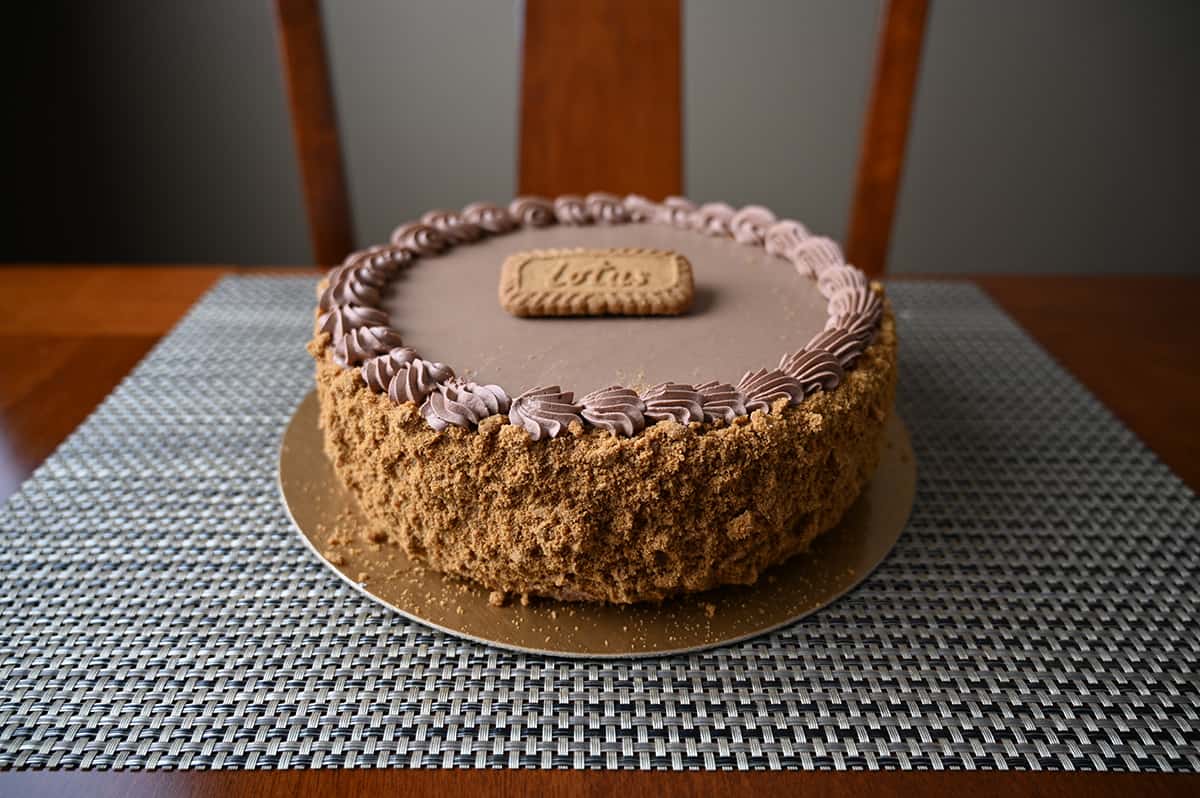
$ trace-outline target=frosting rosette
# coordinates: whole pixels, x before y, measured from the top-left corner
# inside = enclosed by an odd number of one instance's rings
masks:
[[[469,243],[479,240],[485,233],[483,227],[476,223],[466,220],[457,212],[449,210],[433,210],[421,216],[421,223],[435,228],[439,231],[451,242],[456,244]]]
[[[465,428],[475,428],[482,420],[492,415],[507,412],[510,404],[508,396],[498,385],[481,385],[452,379],[440,384],[430,393],[421,407],[421,413],[431,428],[440,431],[450,426]]]
[[[614,434],[630,437],[643,430],[646,424],[644,416],[645,404],[635,391],[621,386],[612,386],[588,394],[580,400],[582,418],[592,426],[605,430]]]
[[[566,225],[587,225],[592,224],[594,220],[585,200],[581,197],[573,195],[565,195],[557,198],[554,202],[555,213],[560,223]]]
[[[356,305],[364,307],[371,307],[377,305],[381,297],[379,287],[353,279],[344,272],[334,272],[328,280],[326,287],[319,297],[319,308],[324,312],[340,306],[349,305]]]
[[[803,242],[788,257],[803,276],[815,276],[820,277],[826,270],[845,265],[844,256],[840,247],[836,242],[824,237],[814,236]]]
[[[747,415],[745,397],[740,390],[729,384],[715,381],[709,381],[697,386],[696,391],[700,396],[704,420],[711,423],[719,420],[728,423],[732,423],[736,417]]]
[[[410,402],[420,405],[443,382],[454,376],[454,371],[443,363],[426,361],[418,357],[397,367],[388,386],[388,397],[395,405]]]
[[[563,391],[557,386],[545,386],[529,390],[512,400],[509,415],[510,423],[527,431],[534,442],[546,438],[553,438],[566,431],[572,422],[581,422],[581,406],[574,403],[574,393],[567,391]]]
[[[683,228],[691,228],[693,215],[697,209],[695,204],[683,197],[673,196],[666,198],[659,208],[656,217],[657,222]]]
[[[385,325],[352,329],[336,341],[334,348],[334,360],[344,366],[355,366],[369,358],[403,345],[399,335]]]
[[[796,380],[802,388],[805,395],[810,394],[818,390],[832,390],[840,384],[844,376],[844,372],[837,358],[831,353],[823,349],[801,350],[800,352],[782,357],[779,370]]]
[[[488,202],[477,202],[464,207],[462,214],[462,218],[469,223],[478,225],[490,234],[497,235],[509,232],[515,229],[519,225],[507,209]]]
[[[373,267],[369,264],[370,254],[364,253],[350,259],[349,262],[336,267],[331,271],[329,279],[331,283],[339,283],[352,281],[364,286],[380,289],[385,285],[391,275]]]
[[[621,199],[614,195],[602,192],[595,192],[587,195],[585,202],[591,216],[597,223],[610,224],[622,224],[629,221],[629,215]]]
[[[554,225],[558,220],[554,209],[554,205],[551,201],[541,197],[530,196],[516,198],[510,203],[509,210],[510,214],[519,224],[529,227],[539,228]]]
[[[763,241],[764,247],[769,254],[791,259],[794,252],[798,251],[802,243],[809,238],[811,234],[803,224],[794,220],[786,219],[775,222],[766,229]]]
[[[416,357],[415,351],[408,347],[397,347],[384,354],[375,356],[364,363],[361,369],[363,380],[374,393],[386,393],[390,383],[398,369],[412,362]]]
[[[768,209],[761,206],[751,205],[744,207],[735,213],[730,221],[730,231],[736,241],[745,245],[758,246],[763,246],[767,231],[776,221],[776,215]]]
[[[629,194],[624,198],[623,203],[631,222],[640,223],[650,222],[656,219],[659,209],[658,205],[645,197],[637,194]]]
[[[693,228],[699,232],[717,237],[731,237],[731,222],[736,212],[729,204],[718,202],[701,205],[693,214],[691,220]]]
[[[876,293],[869,288],[863,289],[842,289],[829,298],[828,311],[831,318],[848,318],[853,317],[865,319],[872,323],[877,322],[882,313],[882,300]]]
[[[656,385],[647,390],[641,397],[645,405],[644,416],[656,422],[672,421],[684,425],[705,420],[701,396],[692,385],[668,382]]]
[[[746,407],[748,411],[761,410],[770,413],[775,403],[781,399],[787,399],[790,405],[799,404],[803,399],[805,393],[800,383],[793,377],[779,370],[760,369],[744,375],[737,387],[746,396]]]
[[[833,355],[843,369],[849,368],[864,350],[868,342],[867,336],[842,329],[835,328],[821,331],[806,345],[805,350],[824,350]]]
[[[361,253],[361,264],[367,267],[385,279],[389,279],[398,269],[411,263],[413,257],[411,251],[394,245],[377,245],[369,248]],[[352,255],[347,258],[347,264],[356,256]]]
[[[813,234],[799,221],[778,218],[768,208],[751,204],[738,209],[719,201],[699,205],[676,195],[657,203],[643,196],[593,192],[586,195],[563,195],[553,199],[534,196],[517,197],[504,206],[486,202],[471,203],[461,210],[432,210],[393,231],[391,243],[353,253],[328,275],[318,295],[317,332],[329,334],[330,359],[342,367],[359,369],[365,387],[398,403],[414,402],[431,428],[476,428],[482,416],[503,414],[537,440],[559,436],[573,421],[623,437],[636,436],[655,423],[727,425],[757,409],[770,411],[781,398],[794,405],[813,392],[834,390],[875,339],[884,313],[883,293],[859,270],[847,264],[837,242]],[[458,380],[447,365],[418,357],[415,351],[404,346],[383,308],[385,289],[399,267],[419,258],[434,258],[456,247],[474,245],[489,237],[559,225],[574,226],[642,224],[663,225],[699,235],[730,239],[792,263],[800,274],[813,278],[826,306],[824,328],[799,350],[781,357],[778,368],[748,372],[736,385],[717,381],[689,384],[662,381],[640,394],[619,384],[588,394],[576,403],[573,392],[554,386],[534,388],[511,398],[502,386]]]
[[[384,311],[371,307],[350,304],[333,307],[318,317],[317,327],[318,331],[330,334],[335,341],[351,330],[361,327],[370,327],[387,326],[389,322],[389,317]]]
[[[412,222],[399,227],[393,232],[391,240],[394,244],[405,248],[420,256],[427,256],[437,254],[446,249],[451,243],[445,234],[436,227],[422,222]]]
[[[826,297],[830,298],[842,292],[867,291],[871,287],[864,273],[850,266],[842,265],[835,265],[825,269],[817,279],[818,290]]]

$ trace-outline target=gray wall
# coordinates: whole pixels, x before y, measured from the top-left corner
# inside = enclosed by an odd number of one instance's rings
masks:
[[[1200,271],[1200,241],[1189,228],[1200,207],[1194,187],[1200,177],[1200,112],[1193,96],[1200,81],[1200,4],[1182,0],[1133,3],[1067,0],[994,3],[942,0],[933,4],[891,258],[894,271]],[[210,0],[204,3],[121,0],[112,2],[35,4],[35,19],[4,54],[7,94],[21,112],[5,132],[7,194],[0,259],[273,263],[306,263],[310,256],[269,2]],[[512,0],[325,1],[324,11],[359,242],[383,240],[394,225],[430,207],[461,205],[475,198],[505,199],[514,192],[520,5]],[[685,4],[685,162],[688,192],[693,198],[763,203],[836,237],[844,238],[881,0],[688,0]]]
[[[880,3],[876,0],[822,0],[800,3],[789,0],[756,0],[734,3],[723,0],[687,0],[685,7],[685,173],[688,193],[697,200],[719,199],[735,204],[765,204],[777,213],[799,219],[814,230],[843,241],[846,232],[861,129],[872,67]]]
[[[396,225],[437,207],[459,208],[478,199],[505,200],[514,194],[519,67],[518,6],[509,0],[427,0],[343,2],[324,1],[323,12],[357,234],[361,244],[385,240]]]
[[[890,259],[893,271],[1013,271],[1064,272],[1168,271],[1200,273],[1200,236],[1193,234],[1200,207],[1200,4],[1190,0],[1138,2],[1083,0],[933,3],[916,109]]]

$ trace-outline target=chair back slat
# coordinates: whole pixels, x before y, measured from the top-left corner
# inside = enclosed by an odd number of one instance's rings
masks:
[[[590,0],[581,3],[558,0],[526,0],[523,37],[518,186],[520,194],[552,195],[603,190],[620,194],[637,193],[656,199],[682,192],[681,113],[681,21],[679,0]]]
[[[863,132],[846,249],[847,260],[872,276],[882,275],[886,270],[888,251],[915,93],[928,7],[928,0],[888,0],[883,13],[877,50],[874,79]]]
[[[276,22],[289,98],[293,136],[301,175],[309,232],[314,258],[320,265],[332,265],[341,261],[354,247],[353,225],[339,139],[336,113],[329,75],[321,18],[319,0],[275,0]]]

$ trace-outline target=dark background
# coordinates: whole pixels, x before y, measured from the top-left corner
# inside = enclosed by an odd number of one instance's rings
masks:
[[[1016,271],[1039,272],[1200,272],[1200,198],[1200,4],[1189,0],[1006,2],[933,2],[889,265],[894,272]],[[116,0],[29,4],[5,36],[5,206],[0,237],[1,261],[293,264],[311,262],[270,5],[266,0]],[[392,226],[428,208],[510,197],[514,191],[521,4],[505,0],[389,1],[324,4],[325,25],[359,243],[382,240]],[[684,5],[686,191],[696,199],[765,203],[837,238],[844,238],[879,11],[877,1],[687,0]]]

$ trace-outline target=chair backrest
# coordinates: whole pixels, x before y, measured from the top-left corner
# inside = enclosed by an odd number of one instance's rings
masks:
[[[321,265],[335,265],[354,248],[353,223],[342,158],[319,5],[319,0],[276,0],[276,23],[289,98],[293,135],[299,163],[310,236],[315,259]]]
[[[846,249],[847,260],[871,275],[881,275],[885,272],[890,236],[903,165],[926,23],[928,0],[888,0],[884,8],[876,54],[874,79],[861,140],[859,160]]]
[[[590,0],[581,3],[558,0],[526,0],[523,38],[518,187],[519,193],[551,195],[602,190],[620,194],[635,193],[658,199],[682,193],[682,98],[681,17],[679,0]]]
[[[635,192],[657,199],[681,192],[683,183],[681,17],[680,0],[526,0],[523,37],[518,192],[534,194],[581,193],[599,189],[621,193]],[[887,0],[880,29],[874,79],[862,140],[847,248],[848,260],[874,276],[884,271],[919,63],[928,0]],[[319,264],[336,264],[353,246],[353,227],[339,142],[318,0],[274,0],[313,249]]]

